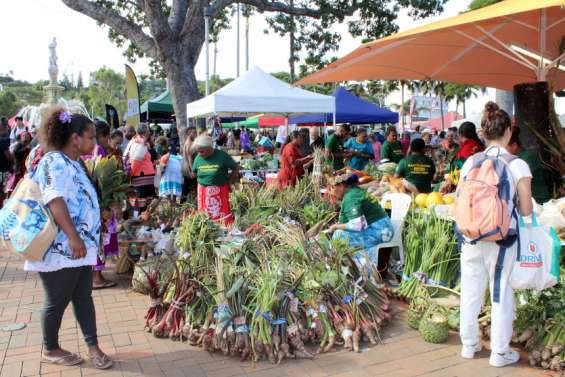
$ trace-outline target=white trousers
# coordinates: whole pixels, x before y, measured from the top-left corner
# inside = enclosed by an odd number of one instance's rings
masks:
[[[514,294],[510,284],[510,277],[516,255],[517,243],[506,250],[500,281],[500,299],[498,303],[493,302],[493,292],[495,269],[499,250],[499,246],[493,242],[479,242],[474,245],[464,243],[462,247],[461,262],[461,297],[460,320],[460,333],[462,344],[466,346],[474,346],[480,342],[479,334],[478,319],[483,302],[487,282],[489,283],[492,308],[491,319],[491,328],[490,339],[492,352],[505,353],[510,350],[509,344],[512,337],[512,328],[515,312]]]

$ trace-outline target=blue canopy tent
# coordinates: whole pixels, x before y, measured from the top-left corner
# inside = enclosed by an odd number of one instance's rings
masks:
[[[387,123],[397,123],[399,118],[398,113],[385,109],[379,107],[371,103],[352,94],[343,87],[339,87],[332,95],[336,98],[336,123],[364,124]],[[289,124],[303,124],[308,123],[315,124],[332,123],[333,114],[328,113],[326,114],[315,114],[290,117]]]

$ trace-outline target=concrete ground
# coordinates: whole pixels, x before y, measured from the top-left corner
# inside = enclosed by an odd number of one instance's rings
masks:
[[[27,324],[24,329],[12,332],[0,331],[0,377],[39,376],[101,376],[228,377],[233,376],[298,377],[345,376],[366,377],[370,376],[403,377],[421,376],[432,377],[488,377],[501,376],[524,377],[546,376],[551,374],[528,366],[525,360],[518,365],[499,369],[488,366],[488,352],[482,351],[476,360],[465,360],[457,356],[460,348],[457,334],[451,334],[447,343],[438,345],[424,343],[417,332],[407,327],[404,320],[405,313],[402,309],[382,334],[384,343],[357,354],[350,352],[340,352],[317,356],[314,360],[297,360],[285,361],[278,367],[265,362],[256,363],[244,362],[218,354],[212,354],[186,344],[163,339],[157,339],[143,331],[143,319],[149,298],[129,291],[128,276],[107,276],[120,282],[116,288],[94,291],[100,346],[117,361],[114,368],[108,371],[97,371],[88,361],[79,367],[60,367],[40,362],[42,340],[39,321],[43,298],[43,290],[36,274],[23,271],[21,261],[5,252],[0,252],[0,328],[15,322]],[[85,346],[70,306],[65,315],[60,334],[61,344],[63,348],[85,355]]]

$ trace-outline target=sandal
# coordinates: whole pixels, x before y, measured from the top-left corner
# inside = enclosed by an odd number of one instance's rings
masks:
[[[47,363],[55,365],[64,366],[74,366],[83,363],[85,360],[78,355],[70,352],[63,356],[48,356],[42,354],[41,361]]]
[[[116,282],[110,281],[106,281],[101,285],[93,285],[92,289],[95,290],[103,289],[108,288],[114,287],[118,284]]]
[[[88,355],[90,359],[96,368],[102,370],[108,369],[113,366],[114,362],[113,361],[110,357],[105,354],[101,354],[103,355]]]

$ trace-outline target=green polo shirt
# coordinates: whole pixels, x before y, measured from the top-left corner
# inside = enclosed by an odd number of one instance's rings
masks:
[[[400,142],[391,143],[385,140],[381,148],[381,159],[388,159],[395,163],[401,162],[399,161],[404,158],[404,156]]]
[[[431,183],[435,174],[435,167],[433,161],[428,157],[424,155],[416,155],[412,154],[400,161],[396,169],[396,174],[401,177],[405,178],[409,182],[416,186],[416,187],[420,193],[427,193],[431,192]]]
[[[192,170],[196,173],[198,185],[206,186],[221,186],[229,184],[229,177],[228,179],[229,170],[234,170],[237,166],[237,164],[230,155],[223,151],[215,149],[212,155],[206,159],[203,158],[198,154],[194,160]]]
[[[545,177],[545,170],[537,151],[533,150],[523,150],[518,156],[525,161],[531,170],[532,176],[531,186],[532,190],[532,195],[536,201],[541,204],[551,200],[551,195]]]
[[[338,153],[343,153],[343,149],[344,150],[342,141],[334,134],[327,139],[325,147],[333,156]],[[333,170],[338,170],[344,168],[344,164],[343,155],[338,157],[331,157],[327,160],[328,165],[332,166]]]
[[[344,224],[363,215],[364,215],[366,220],[369,225],[387,216],[387,214],[379,204],[378,199],[369,194],[364,190],[358,187],[351,187],[345,194],[343,198],[339,218],[340,223]]]

